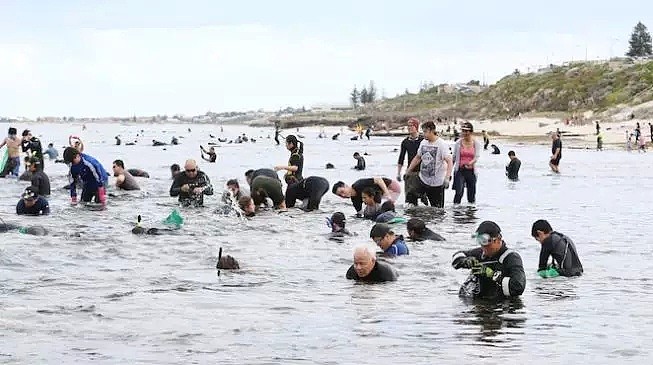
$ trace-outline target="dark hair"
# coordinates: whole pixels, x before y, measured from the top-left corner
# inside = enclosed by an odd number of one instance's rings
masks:
[[[53,147],[53,143],[49,143],[48,146],[49,147]]]
[[[300,155],[303,154],[303,150],[304,144],[301,140],[300,142],[295,135],[288,135],[285,140],[286,140],[286,143],[291,143],[295,146],[293,152],[299,153]]]
[[[124,169],[124,162],[122,160],[118,159],[114,161],[113,160],[113,164],[114,164]]]
[[[378,189],[377,189],[373,187],[365,187],[360,195],[365,194],[369,196],[373,197],[375,203],[381,203],[381,195]]]
[[[411,218],[407,223],[407,231],[414,231],[420,234],[424,232],[426,228],[424,221],[418,218]]]
[[[334,184],[332,189],[332,193],[337,195],[337,190],[340,188],[345,186],[345,183],[341,181],[339,181]]]
[[[393,202],[389,200],[386,200],[381,206],[381,211],[384,212],[395,212],[395,206]]]
[[[508,152],[508,156],[515,156],[515,152],[511,150],[511,151]]]
[[[239,188],[239,184],[237,179],[232,179],[228,180],[226,184],[227,186],[231,185],[235,185],[238,189]]]
[[[250,201],[252,201],[252,198],[249,196],[242,196],[238,201],[238,205],[240,208],[240,209],[244,210],[247,205],[249,205]]]
[[[541,231],[544,233],[549,233],[553,230],[551,226],[548,221],[544,220],[538,220],[533,223],[531,233],[532,236],[535,237],[537,236],[537,231]]]
[[[30,132],[30,130],[26,129],[22,132],[22,136],[24,137],[27,136]]]
[[[17,129],[13,127],[10,127],[8,130],[8,134],[11,135],[16,135],[17,133]]]
[[[217,270],[218,269],[227,270],[236,270],[240,269],[238,261],[233,257],[229,255],[228,255],[220,257],[216,265]]]
[[[436,127],[434,123],[432,121],[428,121],[422,124],[422,130],[427,131],[425,130],[430,130],[434,132],[436,131]]]
[[[180,167],[179,165],[175,163],[170,166],[170,170],[175,172],[180,171]]]
[[[72,147],[66,147],[66,148],[63,153],[64,161],[66,163],[72,163],[73,159],[78,155],[81,153],[76,149]]]
[[[471,132],[475,131],[474,130],[473,125],[469,122],[464,122],[461,127],[461,130],[469,130]]]
[[[251,197],[255,205],[258,206],[264,203],[267,196],[267,194],[263,189],[259,189],[255,191],[251,191]]]
[[[252,174],[253,176],[254,170],[252,169],[250,169],[246,171],[245,174],[246,177],[249,178],[251,177]]]
[[[355,158],[360,156],[359,152],[355,152],[353,155],[354,159]]]

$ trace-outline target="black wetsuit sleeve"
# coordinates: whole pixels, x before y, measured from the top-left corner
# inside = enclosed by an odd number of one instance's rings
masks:
[[[170,191],[170,196],[174,197],[179,195],[181,192],[181,186],[184,185],[184,179],[185,179],[184,175],[180,174],[175,177],[175,178],[171,186]]]
[[[399,156],[397,165],[398,164],[403,166],[407,151],[406,144],[407,146],[407,139],[404,139],[401,144]]]
[[[362,198],[359,196],[354,196],[356,197],[351,197],[351,200],[354,207],[357,213],[361,212],[362,208]]]
[[[354,265],[350,266],[346,274],[346,279],[350,280],[354,280],[358,279],[358,275],[356,273],[354,269]]]
[[[547,242],[541,245],[540,255],[539,258],[538,271],[543,270],[547,268],[549,256],[551,255],[553,246],[551,242]]]
[[[203,194],[206,195],[213,195],[214,193],[212,185],[208,176],[204,173],[203,175],[204,187]]]
[[[513,252],[506,257],[502,265],[503,267],[503,277],[501,281],[501,289],[505,297],[518,296],[524,292],[526,283],[526,278],[521,258],[517,253]]]
[[[480,260],[482,256],[482,248],[478,247],[480,248],[475,248],[467,251],[463,251],[466,257],[475,257]]]

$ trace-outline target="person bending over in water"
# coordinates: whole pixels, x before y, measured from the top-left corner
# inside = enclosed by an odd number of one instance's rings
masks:
[[[250,196],[242,196],[242,197],[238,199],[238,205],[241,210],[246,217],[251,217],[255,215],[256,211],[256,207],[253,200]]]
[[[318,210],[322,198],[329,189],[329,183],[325,178],[314,176],[309,177],[297,183],[289,185],[288,186],[286,191],[285,200],[286,207],[290,208],[295,206],[296,200],[303,200],[304,202],[301,209],[308,211]]]
[[[369,186],[380,190],[387,199],[394,202],[401,192],[401,188],[398,182],[392,180],[384,177],[376,177],[374,178],[368,178],[360,179],[350,186],[341,181],[336,182],[333,186],[332,193],[342,198],[350,198],[354,207],[359,215],[363,215],[363,210],[362,191]]]
[[[229,255],[227,255],[220,257],[220,258],[216,264],[216,269],[225,270],[239,270],[240,268],[238,261],[233,257]]]
[[[81,153],[76,149],[72,147],[67,147],[64,151],[63,155],[65,163],[70,164],[69,178],[70,182],[69,186],[72,204],[77,204],[76,182],[80,179],[83,184],[81,199],[84,202],[89,202],[94,198],[96,203],[106,204],[106,187],[108,184],[108,174],[101,164],[94,158],[86,154]]]
[[[436,241],[445,241],[444,237],[436,233],[430,229],[426,227],[425,222],[418,218],[411,218],[407,223],[407,230],[409,238],[415,241],[433,240]]]
[[[370,232],[370,238],[384,251],[384,255],[391,256],[409,255],[409,250],[402,235],[397,236],[392,230],[390,226],[384,223],[376,223],[372,228]]]
[[[216,152],[214,147],[210,147],[208,151],[202,146],[200,145],[201,154],[201,158],[206,161],[212,163],[216,162],[217,156]],[[207,156],[203,155],[207,153]]]
[[[358,160],[357,161],[357,163],[354,167],[355,170],[359,170],[360,171],[365,170],[366,166],[366,163],[364,157],[363,157],[357,152],[356,151],[353,155],[354,159]]]
[[[174,197],[178,195],[178,200],[181,205],[187,207],[191,206],[198,207],[203,206],[203,201],[204,195],[213,195],[213,189],[209,178],[204,172],[199,170],[195,160],[190,159],[185,162],[185,170],[175,177],[170,189],[170,196]]]
[[[50,210],[49,205],[47,200],[41,196],[31,187],[27,187],[22,195],[21,200],[17,203],[16,208],[16,215],[30,215],[34,216],[43,215],[50,215]]]
[[[112,165],[114,176],[116,178],[115,182],[116,188],[129,191],[134,190],[141,190],[136,180],[129,171],[125,170],[124,166],[124,162],[121,160],[114,160]]]
[[[278,180],[279,182],[281,181],[278,176],[276,172],[272,169],[264,168],[263,168],[255,170],[251,169],[246,171],[245,174],[246,180],[248,184],[251,187],[253,179],[259,176],[265,176]]]
[[[281,182],[275,179],[265,176],[258,176],[252,180],[251,189],[251,197],[257,209],[262,204],[266,202],[266,198],[270,198],[272,201],[274,209],[278,209],[285,210],[286,207],[282,190]]]
[[[381,282],[396,281],[398,277],[396,270],[388,263],[377,261],[375,252],[369,246],[359,246],[354,251],[354,263],[348,270],[346,274],[346,279],[370,283]]]
[[[540,255],[538,269],[538,273],[542,278],[561,276],[580,276],[583,272],[583,268],[577,252],[576,247],[572,240],[564,234],[554,231],[548,221],[544,220],[538,220],[532,224],[531,234],[541,245]],[[548,264],[549,257],[552,257],[552,264]]]
[[[371,220],[375,220],[380,213],[381,215],[381,193],[376,189],[372,187],[366,187],[362,192],[361,196],[363,201],[364,206],[363,211],[363,217]]]

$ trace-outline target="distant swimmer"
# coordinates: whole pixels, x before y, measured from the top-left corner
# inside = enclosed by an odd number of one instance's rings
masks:
[[[370,231],[370,237],[383,251],[384,255],[391,256],[409,255],[409,250],[402,235],[396,235],[388,224],[382,223],[376,223]]]
[[[401,192],[401,188],[398,182],[384,177],[377,177],[373,178],[368,178],[360,179],[350,186],[341,181],[335,183],[332,188],[332,193],[342,198],[350,198],[357,214],[362,215],[363,213],[363,209],[362,192],[365,188],[370,187],[380,190],[383,196],[392,201],[395,201],[397,197]]]
[[[177,177],[176,176],[180,174],[180,165],[175,163],[170,166],[171,177],[173,180]]]
[[[50,215],[50,210],[48,201],[43,197],[38,195],[38,193],[31,187],[27,187],[25,190],[16,206],[16,215],[29,215],[33,216],[44,215]]]
[[[272,199],[273,209],[285,209],[286,207],[281,183],[279,180],[265,176],[258,176],[252,180],[251,187],[251,197],[257,209],[262,204],[266,202],[266,198]]]
[[[201,154],[201,158],[206,161],[212,163],[216,162],[217,156],[216,152],[214,147],[210,147],[208,151],[201,145],[200,146]],[[207,153],[207,156],[203,155]]]
[[[333,140],[338,140],[338,139],[340,135],[340,133],[337,133],[330,138]]]
[[[562,143],[560,139],[560,135],[557,133],[551,133],[552,143],[552,155],[550,158],[549,165],[552,171],[559,174],[559,165],[562,155]]]
[[[203,206],[203,201],[204,195],[213,195],[213,189],[210,181],[208,177],[204,172],[199,170],[195,160],[190,159],[185,162],[185,170],[176,176],[170,188],[170,196],[174,197],[178,195],[178,200],[181,205],[186,207],[190,206],[199,207]]]
[[[41,226],[21,226],[11,223],[6,223],[0,219],[0,233],[5,233],[16,230],[20,233],[32,235],[37,236],[44,236],[48,234],[48,230]]]
[[[548,221],[544,220],[538,220],[532,224],[531,234],[541,245],[538,268],[538,273],[542,278],[561,276],[580,276],[583,272],[583,268],[574,243],[570,238],[561,233],[554,231]],[[552,264],[548,263],[549,256],[552,257]]]
[[[381,213],[381,192],[373,187],[367,187],[362,190],[361,196],[363,203],[363,214],[362,214],[365,219],[376,220],[377,216]]]
[[[285,205],[289,208],[295,206],[296,200],[302,200],[304,203],[301,208],[306,211],[312,211],[318,209],[322,198],[328,191],[330,186],[328,181],[324,178],[316,176],[310,176],[294,184],[288,185],[285,197]]]
[[[83,185],[81,199],[84,202],[90,202],[93,198],[96,203],[106,204],[106,187],[108,184],[108,174],[101,164],[97,160],[91,156],[80,152],[76,149],[68,146],[64,151],[63,155],[65,163],[70,164],[69,178],[70,182],[69,186],[72,205],[77,203],[76,181],[81,181]]]
[[[518,253],[508,248],[502,238],[501,231],[498,225],[491,221],[484,221],[478,227],[474,235],[476,243],[481,246],[467,251],[459,251],[454,254],[452,262],[453,269],[471,269],[471,273],[459,291],[459,295],[466,297],[501,300],[506,298],[520,296],[524,291],[526,284],[526,279],[521,258]]]
[[[113,167],[112,165],[113,172],[113,176],[116,177],[115,184],[116,188],[129,191],[136,190],[140,190],[139,184],[131,173],[125,169],[123,160],[117,160],[113,161]]]
[[[46,173],[41,169],[39,167],[42,161],[37,158],[31,157],[29,163],[29,170],[31,173],[31,186],[36,193],[41,196],[49,196],[51,192],[50,180]]]
[[[177,137],[173,136],[171,139],[171,144],[174,145],[178,145],[179,143],[179,141]]]
[[[57,158],[59,155],[59,153],[55,147],[54,149],[53,143],[49,143],[47,148],[45,152],[44,150],[44,155],[48,155],[49,159],[50,160],[57,159]]]
[[[357,152],[356,151],[353,155],[353,157],[357,162],[357,163],[354,167],[355,170],[359,170],[360,171],[365,170],[366,166],[366,162],[364,158]]]
[[[254,179],[259,176],[266,176],[275,179],[280,182],[282,182],[281,181],[277,174],[274,170],[266,168],[263,168],[255,170],[251,169],[246,171],[245,174],[246,180],[250,186],[251,186],[253,179]]]
[[[427,240],[440,241],[444,241],[445,238],[428,228],[426,226],[424,221],[418,218],[411,218],[407,223],[407,230],[409,238],[415,241],[423,241]]]
[[[500,150],[495,144],[491,144],[492,150],[491,154],[498,155],[500,154]]]
[[[115,137],[116,143],[114,144],[118,145],[121,145],[121,138],[120,140],[119,136],[115,136],[114,139]]]
[[[140,169],[136,169],[132,168],[133,169],[129,169],[125,170],[128,171],[132,176],[137,177],[149,178],[151,176],[145,171]]]
[[[156,140],[152,140],[153,147],[154,146],[165,146],[169,144],[162,142]]]
[[[227,256],[221,256],[217,262],[216,265],[216,269],[225,270],[239,270],[240,268],[238,261],[233,257],[229,255],[225,255]]]
[[[327,163],[325,166],[326,169],[333,169],[336,167],[331,163]]]
[[[346,279],[359,281],[362,282],[374,283],[381,282],[396,281],[398,277],[397,271],[388,263],[377,261],[376,254],[370,247],[364,246],[359,246],[354,251],[354,263],[348,270],[346,274]]]
[[[514,181],[518,181],[519,179],[518,174],[520,169],[521,163],[521,162],[516,156],[515,152],[511,150],[511,151],[508,152],[508,157],[510,158],[510,162],[509,163],[506,167],[506,175],[508,179]]]

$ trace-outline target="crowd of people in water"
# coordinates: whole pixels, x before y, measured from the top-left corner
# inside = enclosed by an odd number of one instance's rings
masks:
[[[365,282],[397,281],[398,274],[388,257],[410,255],[410,241],[441,241],[446,239],[432,230],[419,218],[406,219],[396,212],[397,199],[403,191],[405,196],[404,207],[407,213],[420,204],[442,209],[445,202],[445,190],[451,187],[454,191],[453,204],[460,204],[465,194],[468,204],[475,204],[479,160],[489,144],[488,134],[483,130],[483,144],[475,138],[473,125],[467,121],[460,124],[461,134],[455,134],[452,148],[444,139],[433,121],[420,122],[416,117],[406,120],[408,134],[399,144],[396,177],[380,176],[361,178],[351,183],[340,181],[333,183],[321,176],[304,176],[304,143],[297,135],[286,135],[285,146],[289,153],[288,161],[271,168],[248,169],[244,174],[248,189],[235,177],[226,182],[226,188],[221,192],[219,213],[251,219],[264,209],[283,211],[295,207],[304,211],[317,211],[323,198],[329,191],[340,198],[351,200],[355,217],[374,221],[368,237],[378,248],[378,253],[367,246],[355,247],[352,264],[345,274],[345,278]],[[1,176],[19,178],[20,158],[24,153],[30,185],[22,193],[16,206],[16,215],[46,215],[51,212],[47,198],[51,193],[49,178],[45,173],[45,154],[52,161],[64,163],[69,167],[69,184],[65,187],[69,191],[71,204],[90,203],[102,207],[106,206],[109,174],[97,159],[85,152],[84,143],[77,137],[71,136],[60,160],[58,151],[50,144],[44,153],[39,139],[26,129],[19,138],[15,128],[9,128],[8,135],[0,146],[7,146],[7,157]],[[507,298],[520,296],[526,288],[526,277],[520,255],[505,243],[498,223],[484,220],[472,234],[477,247],[453,253],[452,268],[469,270],[470,275],[460,289],[460,294],[477,298]],[[542,277],[579,276],[583,270],[575,245],[570,238],[554,230],[547,220],[537,220],[532,225],[531,236],[542,245],[537,271]],[[170,168],[172,182],[168,193],[183,207],[204,207],[204,198],[216,194],[208,175],[192,159],[187,159],[183,165],[173,164]],[[117,158],[112,164],[115,189],[140,190],[137,178],[149,178],[149,173],[139,169],[127,169],[123,161]],[[348,231],[346,215],[338,210],[327,218],[331,240],[342,241],[359,234]],[[558,174],[562,153],[562,143],[559,133],[553,132],[552,137],[552,152],[549,162],[550,169]],[[518,181],[521,162],[514,151],[509,151],[505,175],[512,181]],[[132,232],[136,234],[175,234],[177,229],[141,227],[140,220]],[[29,234],[47,234],[45,230],[0,222],[0,230],[6,231],[15,229]],[[225,255],[217,264],[218,269],[236,269],[241,266],[235,258]],[[216,163],[217,157],[216,149],[200,147],[200,157],[209,163]],[[365,158],[356,151],[354,169],[362,171],[366,168]],[[404,225],[408,238],[398,232]],[[280,129],[276,128],[275,137],[277,142]],[[365,135],[370,138],[369,128]]]

